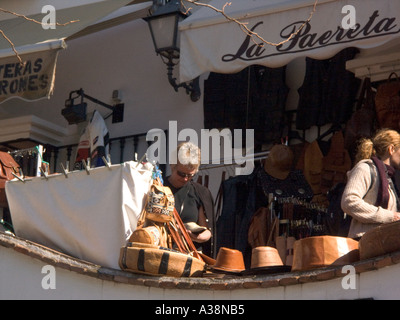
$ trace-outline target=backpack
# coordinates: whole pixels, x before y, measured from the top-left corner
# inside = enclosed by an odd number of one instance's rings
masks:
[[[343,182],[339,182],[330,189],[327,196],[329,203],[327,210],[329,210],[325,216],[326,221],[325,222],[327,228],[330,235],[335,236],[347,237],[349,231],[352,218],[350,215],[345,214],[341,207],[341,201],[344,190],[347,184]]]

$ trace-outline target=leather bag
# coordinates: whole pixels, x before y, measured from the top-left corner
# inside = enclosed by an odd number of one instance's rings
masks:
[[[323,159],[323,165],[321,175],[321,189],[322,193],[326,194],[330,189],[338,183],[347,181],[347,173],[351,168],[352,162],[349,153],[344,146],[344,139],[343,135],[341,131],[336,131],[331,139],[331,145],[328,153]]]
[[[6,181],[14,179],[13,173],[19,176],[20,176],[20,167],[18,164],[10,154],[6,152],[0,152],[0,207],[7,208],[8,204],[6,196],[5,187]]]
[[[169,247],[168,242],[168,236],[165,227],[158,225],[154,223],[153,225],[144,227],[140,227],[135,230],[129,238],[129,242],[135,242],[149,244],[157,245],[158,246]]]
[[[400,130],[400,80],[396,73],[392,72],[389,76],[388,80],[384,83],[379,86],[375,98],[375,104],[377,117],[380,128],[388,128],[396,130]],[[395,80],[391,79],[395,77]]]
[[[145,207],[145,215],[146,219],[153,221],[162,223],[169,222],[173,220],[173,216],[174,206],[175,202],[173,194],[169,187],[163,186],[159,180],[160,179],[155,179],[149,193],[146,206]]]
[[[271,229],[272,224],[271,221],[271,215],[270,210],[266,207],[260,207],[253,216],[249,226],[248,235],[248,242],[251,247],[254,248],[261,246],[270,246],[274,245],[274,238],[270,239],[269,236]],[[268,240],[272,240],[269,243]]]
[[[376,119],[375,109],[374,94],[371,87],[371,82],[369,78],[365,78],[356,106],[356,110],[353,114],[349,120],[346,125],[345,134],[344,138],[345,148],[353,153],[352,155],[354,159],[354,157],[357,144],[358,140],[364,137],[368,138],[372,136],[375,131],[376,127]]]
[[[185,277],[199,277],[205,272],[206,266],[205,262],[189,255],[173,250],[149,244],[137,243],[129,243],[120,249],[120,254],[119,265],[122,270],[137,273],[158,276]]]

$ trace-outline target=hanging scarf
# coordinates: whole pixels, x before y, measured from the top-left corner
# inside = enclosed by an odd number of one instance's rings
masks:
[[[389,194],[389,178],[391,179],[395,173],[395,169],[391,166],[384,164],[380,159],[373,155],[372,159],[378,171],[378,174],[380,178],[380,183],[378,192],[378,196],[376,205],[384,208],[387,209],[390,195]]]

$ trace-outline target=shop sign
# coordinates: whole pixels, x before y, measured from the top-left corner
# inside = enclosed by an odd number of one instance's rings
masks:
[[[234,73],[239,71],[252,64],[258,64],[273,68],[284,66],[297,57],[309,57],[315,59],[328,59],[347,47],[355,47],[365,49],[374,48],[400,37],[400,2],[387,1],[355,0],[350,6],[338,1],[329,1],[319,4],[310,20],[305,20],[310,14],[309,7],[279,11],[242,19],[251,31],[253,36],[247,34],[236,24],[232,22],[216,22],[210,18],[210,23],[205,20],[182,23],[181,32],[180,82],[187,81],[205,72]],[[265,43],[254,35],[258,35],[270,43]],[[240,6],[240,2],[236,2],[235,6]],[[244,17],[246,8],[242,8]]]
[[[23,62],[22,64],[20,63],[15,55],[0,59],[0,103],[1,103],[11,98],[17,97],[28,101],[32,101],[51,96],[54,86],[54,82],[57,56],[60,49],[53,49],[49,50],[25,54],[20,56]]]
[[[366,39],[393,34],[399,33],[400,29],[395,17],[383,17],[379,14],[379,10],[376,9],[365,24],[356,23],[354,27],[345,29],[339,25],[334,29],[320,31],[320,29],[313,29],[311,23],[303,21],[299,21],[291,23],[284,27],[280,32],[281,40],[291,39],[286,43],[276,47],[276,52],[266,54],[265,46],[254,43],[253,39],[248,34],[236,53],[232,54],[226,54],[222,57],[222,61],[229,62],[238,59],[242,59],[247,61],[264,59],[271,56],[281,53],[300,52],[337,44],[353,42],[362,39]],[[258,21],[250,31],[256,33],[259,26],[263,24],[263,21]],[[292,36],[294,30],[298,30],[305,22],[305,24],[298,34]]]

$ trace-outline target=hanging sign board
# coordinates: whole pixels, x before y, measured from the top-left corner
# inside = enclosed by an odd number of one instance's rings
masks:
[[[20,63],[15,54],[0,59],[0,103],[12,98],[20,98],[28,101],[32,101],[44,98],[49,98],[53,91],[54,86],[57,57],[61,47],[51,49],[19,54],[23,64]]]

